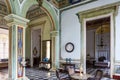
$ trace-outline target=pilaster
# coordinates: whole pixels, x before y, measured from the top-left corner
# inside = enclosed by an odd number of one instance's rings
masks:
[[[18,16],[14,14],[9,14],[11,15],[8,15],[4,17],[7,21],[7,25],[9,26],[9,44],[10,42],[9,47],[9,80],[15,80],[20,79],[25,77],[25,30],[27,26],[27,24],[29,21],[29,20],[22,17]]]
[[[57,31],[51,31],[51,35],[52,43],[52,58],[51,56],[52,60],[52,70],[54,70],[59,67],[59,50],[58,47],[59,49],[58,45],[60,43],[56,41],[59,41],[59,32]]]

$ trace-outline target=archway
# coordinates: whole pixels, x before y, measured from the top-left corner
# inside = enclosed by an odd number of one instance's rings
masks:
[[[57,28],[58,29],[57,27],[58,23],[56,21],[55,16],[55,14],[53,18],[53,13],[51,16],[51,11],[50,13],[46,7],[44,6],[46,6],[44,1],[43,3],[43,6],[41,7],[36,4],[31,5],[31,8],[30,6],[27,12],[27,17],[30,21],[26,30],[26,53],[32,53],[30,54],[26,54],[26,58],[29,58],[31,62],[30,65],[31,66],[35,67],[37,65],[40,69],[39,63],[46,57],[48,57],[46,53],[48,52],[49,53],[50,51],[50,55],[48,54],[50,58],[49,60],[51,67],[48,69],[55,68],[57,66],[56,63],[55,64],[57,58],[53,57],[57,54],[59,53],[55,51],[57,51],[56,49],[56,45],[60,45],[59,44],[55,42],[59,42],[59,38],[58,40],[56,37],[60,36],[56,34],[58,34]],[[34,48],[38,45],[34,45],[36,46],[33,45],[37,43],[34,43],[38,41],[36,40],[35,41],[33,37],[36,37],[32,35],[35,33],[36,33],[37,30],[39,30],[39,35],[38,35],[40,40],[38,42],[39,46],[39,49],[37,46],[37,52],[39,52],[37,56],[36,54],[36,57],[33,58],[34,55],[33,54]],[[49,47],[49,44],[50,42],[50,48],[48,48],[48,50],[46,49],[45,51],[45,47],[46,47],[48,46],[44,46],[45,44],[47,45],[47,42]],[[34,62],[38,62],[37,64]],[[37,37],[35,38],[37,39]],[[49,41],[50,41],[49,43],[48,42]],[[31,52],[30,50],[31,48]]]

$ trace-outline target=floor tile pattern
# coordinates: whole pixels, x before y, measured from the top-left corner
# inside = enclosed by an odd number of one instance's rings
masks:
[[[31,80],[57,80],[55,72],[51,71],[40,70],[35,68],[26,68],[26,76]],[[0,69],[0,80],[8,80],[8,69]],[[105,80],[112,80],[114,79],[105,78],[107,79],[102,79]]]
[[[8,80],[8,69],[0,69],[0,80]]]
[[[32,68],[27,68],[26,71],[26,76],[31,80],[57,80],[57,78],[55,72],[51,71],[47,71],[43,70],[45,71],[41,70],[40,70]]]

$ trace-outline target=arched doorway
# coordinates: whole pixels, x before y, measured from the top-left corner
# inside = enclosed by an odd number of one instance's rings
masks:
[[[13,0],[15,1],[9,1],[10,3],[10,5],[12,8],[11,12],[14,13],[9,16],[9,14],[6,19],[10,20],[8,18],[12,16],[17,17],[18,20],[19,18],[22,19],[19,24],[19,21],[17,24],[16,23],[14,27],[19,27],[18,25],[22,25],[21,27],[24,27],[24,30],[27,25],[26,23],[30,21],[28,20],[27,20],[23,17],[26,17],[27,12],[30,6],[32,6],[34,4],[38,4],[36,0],[25,0],[27,1],[21,0],[23,1],[17,0]],[[52,45],[54,48],[52,50],[52,54],[55,55],[56,51],[58,55],[58,51],[56,50],[55,49],[56,42],[59,46],[58,42],[59,42],[58,40],[60,39],[56,39],[56,38],[55,34],[56,35],[58,31],[57,32],[58,22],[56,15],[57,17],[56,13],[52,7],[51,9],[51,6],[46,3],[46,0],[44,0],[43,2],[43,6],[44,8],[42,9],[46,10],[47,14],[48,16],[49,14],[49,18],[51,25],[51,27],[54,29],[51,29],[50,35],[52,35],[52,41],[53,41]],[[9,68],[10,72],[9,70],[9,76],[13,78],[17,78],[16,72],[18,71],[17,68],[17,66],[13,66],[17,64],[17,62],[18,56],[17,59],[15,55],[15,57],[12,56],[14,55],[11,55],[11,60],[12,58],[11,62],[12,61],[13,63],[11,63],[13,65],[10,65],[10,70]],[[32,44],[28,41],[32,38],[29,38],[29,36],[27,36],[23,39],[27,41],[22,44],[27,44],[23,46],[27,47],[23,49],[25,49],[24,52],[26,51],[26,56],[27,54],[31,54],[29,52],[31,49],[31,45],[29,44]],[[16,49],[13,49],[13,46],[11,49],[12,51],[15,50],[15,52],[16,53],[11,53],[16,55],[17,53],[18,50],[17,50],[18,45],[16,48]],[[26,30],[26,35],[32,32],[29,31],[32,29],[28,28]],[[14,36],[13,40],[17,40],[15,39],[17,38],[13,35],[11,36]],[[51,59],[53,60],[51,61],[55,63],[55,59]],[[27,21],[24,25],[24,20]],[[14,64],[13,58],[14,59],[16,59]],[[21,21],[23,21],[23,24],[21,24]],[[25,53],[23,53],[23,58],[25,54]],[[12,34],[12,30],[11,28],[11,32]],[[25,36],[24,34],[21,36]],[[15,44],[18,42],[16,41],[15,43]],[[7,0],[5,1],[9,2]],[[15,45],[14,45],[15,48],[16,45]],[[16,68],[15,69],[15,70],[12,69]],[[11,24],[10,26],[12,26]],[[16,31],[15,29],[14,31]],[[17,35],[16,33],[15,35]],[[56,67],[56,64],[55,65]]]
[[[39,66],[40,61],[43,61],[44,58],[48,58],[51,63],[51,50],[52,46],[51,44],[52,40],[51,39],[51,35],[50,33],[52,29],[51,24],[51,22],[48,17],[45,11],[37,5],[34,5],[30,7],[27,13],[27,17],[30,21],[28,27],[29,28],[30,28],[31,35],[26,35],[30,37],[31,37],[30,40],[29,44],[30,42],[31,44],[31,52],[30,52],[31,54],[25,56],[29,59],[30,59],[31,64],[29,64],[33,67],[37,66],[38,68]],[[49,44],[46,42],[50,42],[50,44]]]
[[[55,20],[51,14],[44,6],[43,4],[43,7],[41,7],[37,4],[36,4],[32,5],[32,6],[28,8],[26,16],[30,21],[27,28],[26,29],[26,54],[27,52],[26,56],[26,60],[28,58],[30,62],[29,66],[34,67],[40,68],[40,62],[41,62],[46,58],[48,58],[48,60],[50,63],[49,69],[55,68],[57,66],[56,63],[55,64],[57,58],[53,57],[57,54],[56,51],[57,51],[55,46],[60,44],[55,43],[60,41],[58,40],[60,39],[56,39],[59,35],[57,36],[58,32],[56,26],[57,25],[58,25]],[[35,55],[34,53],[35,51]]]

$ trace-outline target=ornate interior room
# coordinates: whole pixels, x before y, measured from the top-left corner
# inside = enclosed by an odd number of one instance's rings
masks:
[[[96,79],[103,80],[120,80],[120,51],[119,47],[120,43],[120,36],[119,38],[120,32],[120,0],[63,0],[0,0],[0,80],[58,80],[92,80]]]

